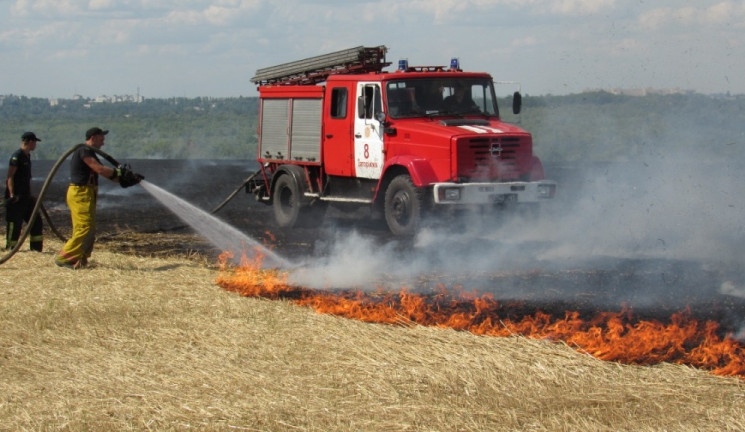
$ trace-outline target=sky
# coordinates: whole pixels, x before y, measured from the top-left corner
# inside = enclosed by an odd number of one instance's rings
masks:
[[[257,69],[352,47],[386,45],[392,69],[402,57],[412,65],[448,65],[451,57],[459,57],[463,70],[491,72],[495,80],[517,81],[526,95],[567,95],[593,89],[678,89],[706,93],[745,94],[745,0],[383,0],[0,0],[0,93],[36,97],[68,98],[78,94],[87,97],[139,94],[147,98],[216,96],[221,97],[257,96],[256,87],[249,81]]]

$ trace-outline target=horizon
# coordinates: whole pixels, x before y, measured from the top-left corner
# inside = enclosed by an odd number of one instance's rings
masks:
[[[59,100],[82,100],[96,103],[107,102],[136,102],[138,98],[142,101],[147,100],[192,99],[216,99],[260,98],[258,94],[254,95],[215,96],[211,95],[181,96],[152,96],[123,93],[123,94],[106,93],[94,96],[75,94],[71,96],[32,96],[13,93],[9,94],[0,94],[0,102],[5,98],[14,97],[18,98],[41,99],[50,101]],[[653,95],[700,95],[710,97],[734,97],[745,96],[745,92],[739,93],[726,92],[722,93],[704,93],[689,89],[669,88],[588,88],[575,93],[559,94],[533,94],[522,91],[523,97],[568,97],[582,94],[603,92],[618,96],[643,97]],[[97,100],[105,98],[122,98],[128,100]],[[497,97],[504,97],[498,92]]]

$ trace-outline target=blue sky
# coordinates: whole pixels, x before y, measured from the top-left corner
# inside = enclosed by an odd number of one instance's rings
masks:
[[[256,69],[360,45],[389,47],[388,60],[394,63],[400,58],[408,58],[410,65],[447,65],[451,57],[459,57],[464,69],[489,72],[498,80],[517,80],[527,95],[566,94],[599,88],[677,88],[705,93],[745,94],[745,1],[601,0],[272,0],[0,0],[0,93],[40,97],[61,97],[136,94],[137,88],[144,97],[255,96],[257,91],[250,80]]]

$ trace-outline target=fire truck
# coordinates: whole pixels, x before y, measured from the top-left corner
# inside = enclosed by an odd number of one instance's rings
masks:
[[[368,47],[361,46],[258,70],[251,81],[258,86],[260,97],[257,160],[262,168],[246,187],[258,201],[271,205],[276,222],[282,229],[317,222],[329,204],[368,206],[382,216],[392,234],[405,236],[416,233],[425,215],[448,209],[479,208],[497,211],[501,208],[536,205],[555,196],[556,182],[545,179],[541,162],[533,153],[532,136],[524,130],[501,120],[492,78],[488,73],[462,71],[457,58],[451,60],[449,66],[410,66],[407,60],[399,60],[397,70],[386,72],[386,46]],[[513,111],[519,114],[521,102],[520,92],[514,92]]]

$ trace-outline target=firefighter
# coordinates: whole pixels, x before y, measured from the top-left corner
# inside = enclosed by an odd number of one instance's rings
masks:
[[[96,205],[99,175],[103,176],[112,181],[119,182],[119,178],[123,175],[122,168],[111,168],[100,163],[96,153],[92,148],[99,149],[104,145],[105,137],[109,131],[94,126],[85,132],[85,145],[76,150],[72,155],[70,163],[70,184],[67,191],[66,201],[71,213],[72,225],[72,235],[55,258],[55,262],[58,266],[76,269],[86,266],[94,246],[95,234]]]
[[[31,224],[29,243],[32,250],[41,252],[43,247],[43,224],[41,218],[37,216],[30,222],[31,216],[36,203],[36,198],[32,195],[31,184],[31,162],[30,153],[36,149],[37,142],[42,141],[32,132],[26,132],[22,134],[20,148],[11,155],[6,180],[5,196],[7,229],[6,234],[6,249],[12,249],[17,245],[24,221]]]
[[[451,113],[465,113],[480,112],[479,108],[471,98],[469,91],[465,83],[457,82],[454,87],[453,94],[445,98],[443,102],[443,107],[446,112]]]

